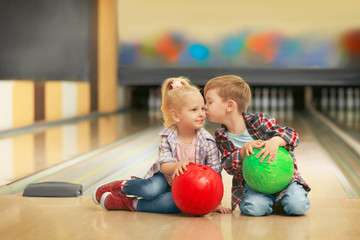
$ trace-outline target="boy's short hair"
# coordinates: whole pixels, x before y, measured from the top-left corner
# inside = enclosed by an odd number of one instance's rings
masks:
[[[218,94],[224,101],[233,100],[238,104],[238,109],[241,113],[246,112],[251,100],[251,91],[249,85],[240,77],[236,75],[225,75],[223,76],[216,77],[208,81],[204,88],[204,94],[206,95],[207,91],[211,89],[217,89]]]

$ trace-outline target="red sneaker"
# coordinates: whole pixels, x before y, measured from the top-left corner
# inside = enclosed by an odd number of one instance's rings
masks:
[[[126,196],[126,195],[121,189],[122,186],[127,186],[127,185],[122,183],[127,180],[123,180],[121,181],[114,181],[98,187],[94,190],[93,195],[93,201],[97,204],[99,204],[102,196],[105,192],[110,192],[117,196],[127,197]]]
[[[107,192],[103,194],[100,201],[100,205],[105,209],[110,210],[126,210],[135,211],[132,205],[132,202],[134,198],[126,197],[120,197],[113,194],[109,192]]]

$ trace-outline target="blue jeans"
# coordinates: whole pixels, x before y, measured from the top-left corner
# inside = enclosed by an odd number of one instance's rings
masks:
[[[244,183],[245,190],[244,193],[244,199],[240,202],[239,206],[242,213],[246,215],[257,216],[262,216],[271,214],[273,210],[272,208],[277,196],[276,194],[265,194],[257,192],[249,187],[247,183]],[[285,212],[289,215],[302,215],[310,209],[310,202],[307,197],[307,193],[303,187],[297,182],[294,182],[289,185],[285,195],[281,198],[280,202],[283,207]]]
[[[123,188],[126,195],[133,195],[140,198],[137,205],[137,211],[142,212],[165,213],[178,213],[181,211],[176,205],[173,199],[170,186],[169,186],[165,177],[162,173],[158,172],[151,177],[147,179],[139,179],[129,180],[125,183],[128,185]]]

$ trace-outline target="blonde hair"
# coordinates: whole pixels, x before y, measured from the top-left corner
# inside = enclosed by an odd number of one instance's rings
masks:
[[[163,116],[164,126],[169,127],[176,123],[172,119],[170,115],[170,110],[175,109],[175,110],[179,109],[182,105],[181,99],[182,99],[184,95],[191,93],[200,93],[199,88],[191,83],[190,80],[184,77],[175,77],[173,78],[169,78],[164,81],[161,88],[162,98],[162,104],[161,109]],[[180,81],[181,86],[175,86],[174,82],[178,83],[178,85]]]
[[[238,108],[239,112],[246,112],[251,100],[251,91],[249,85],[240,77],[236,75],[225,75],[223,76],[216,77],[208,81],[204,88],[204,94],[206,95],[207,91],[211,89],[216,89],[218,94],[224,101],[233,100],[238,104]]]

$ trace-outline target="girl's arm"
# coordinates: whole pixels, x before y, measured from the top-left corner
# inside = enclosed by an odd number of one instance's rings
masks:
[[[203,146],[206,150],[206,154],[205,161],[206,165],[210,167],[220,174],[222,169],[220,162],[220,157],[219,150],[214,140],[210,134],[209,135],[211,136],[206,138],[206,146],[203,145]]]
[[[172,176],[183,174],[183,172],[187,170],[186,167],[190,162],[178,162],[173,155],[171,150],[171,146],[166,136],[161,136],[160,139],[159,152],[158,163],[160,166],[160,171],[166,175],[174,175]]]
[[[171,175],[173,174],[178,162],[177,161],[173,155],[171,150],[171,146],[166,136],[161,135],[160,137],[159,152],[157,163],[160,171],[167,175]]]
[[[180,161],[178,162],[172,162],[162,163],[161,166],[161,172],[162,172],[167,175],[173,175],[173,177],[178,176],[182,174],[187,170],[186,166],[194,162],[190,161]]]

